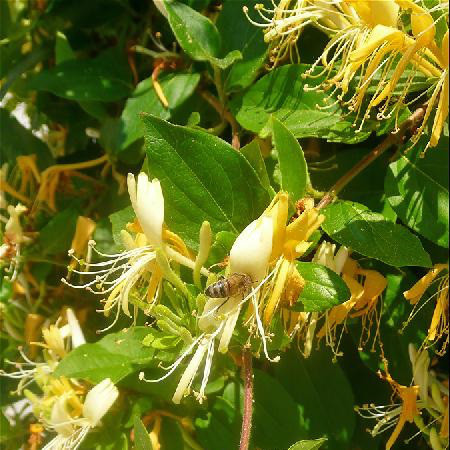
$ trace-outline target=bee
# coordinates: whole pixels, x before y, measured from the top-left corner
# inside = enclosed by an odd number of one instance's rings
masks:
[[[205,290],[205,295],[212,298],[227,298],[246,293],[252,286],[253,282],[250,276],[246,274],[242,273],[232,273],[228,278],[224,278],[220,279],[216,282],[208,286]]]

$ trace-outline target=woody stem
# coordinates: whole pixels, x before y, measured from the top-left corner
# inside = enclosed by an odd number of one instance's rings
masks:
[[[415,127],[424,117],[426,110],[426,105],[422,105],[413,112],[400,126],[398,130],[394,130],[376,147],[340,178],[328,192],[327,192],[317,206],[318,210],[328,205],[345,186],[387,150],[393,146],[401,142],[407,132]]]
[[[248,450],[250,441],[253,410],[253,380],[252,357],[250,349],[244,349],[242,354],[244,386],[244,406],[239,450]]]

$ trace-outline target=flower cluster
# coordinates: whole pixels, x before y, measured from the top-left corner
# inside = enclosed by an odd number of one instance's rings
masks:
[[[17,370],[13,372],[0,372],[2,376],[18,380],[17,393],[23,393],[30,404],[36,418],[44,429],[51,433],[58,433],[43,448],[47,450],[54,449],[76,450],[89,431],[99,425],[102,418],[108,411],[118,396],[118,391],[110,379],[105,379],[90,389],[81,381],[56,376],[55,371],[60,361],[72,350],[85,343],[84,335],[74,312],[69,307],[65,313],[56,323],[42,329],[43,342],[38,342],[34,344],[43,348],[42,358],[35,361],[29,358],[24,351],[19,350],[24,362],[10,362]],[[41,395],[36,394],[36,389],[27,389],[33,384],[41,391]]]
[[[330,38],[322,54],[306,73],[307,77],[319,79],[318,86],[314,88],[338,94],[338,98],[354,115],[360,130],[372,112],[376,108],[378,120],[397,117],[404,107],[419,101],[426,102],[426,111],[414,137],[414,143],[419,140],[427,126],[431,126],[430,139],[427,146],[435,147],[439,141],[448,113],[449,69],[448,57],[449,33],[442,34],[438,32],[439,22],[448,22],[448,2],[441,2],[431,10],[412,0],[363,1],[347,0],[326,1],[318,0],[303,0],[291,1],[281,0],[269,10],[259,3],[255,7],[263,22],[256,22],[248,16],[248,8],[243,8],[251,22],[263,28],[265,41],[270,44],[270,63],[273,67],[288,59],[295,60],[298,55],[297,42],[303,30],[309,23],[321,30]],[[427,81],[425,91],[414,95],[414,82],[418,76]]]
[[[429,442],[433,450],[447,448],[449,443],[448,424],[449,399],[448,382],[448,375],[439,374],[430,368],[430,358],[427,350],[418,351],[410,344],[409,353],[412,369],[412,382],[410,386],[404,386],[395,381],[389,373],[387,361],[385,361],[385,375],[379,374],[381,378],[385,379],[390,385],[395,396],[399,397],[401,403],[394,403],[387,406],[365,405],[355,409],[363,418],[374,419],[378,421],[370,433],[375,436],[389,429],[394,428],[386,445],[387,450],[391,449],[399,437],[402,430],[407,422],[414,423],[418,429],[418,433],[406,441],[409,442],[421,433]]]

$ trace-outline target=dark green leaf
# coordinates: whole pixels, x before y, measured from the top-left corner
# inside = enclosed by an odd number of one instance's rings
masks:
[[[322,438],[318,439],[305,441],[307,440],[300,441],[295,444],[288,449],[289,450],[317,450],[322,447],[322,445],[328,440],[325,438]]]
[[[283,354],[280,362],[274,366],[275,376],[278,381],[297,404],[299,413],[299,423],[305,434],[296,439],[314,439],[326,436],[328,440],[328,448],[334,450],[348,450],[355,424],[354,401],[351,385],[339,365],[332,362],[331,352],[322,348],[314,350],[309,358],[303,358],[295,348]]]
[[[419,266],[428,267],[432,264],[429,255],[425,252],[419,239],[404,227],[393,223],[387,220],[380,214],[371,211],[363,205],[353,202],[339,201],[328,206],[322,213],[327,217],[322,226],[323,230],[333,239],[363,255],[379,260],[389,265],[398,267],[405,266]]]
[[[301,275],[306,283],[303,290],[300,295],[298,301],[303,304],[303,310],[308,312],[315,311],[319,312],[324,311],[336,305],[347,301],[350,297],[350,292],[346,284],[339,275],[330,269],[322,265],[308,262],[297,262],[297,267]]]
[[[291,132],[276,118],[272,116],[272,137],[274,146],[277,153],[281,178],[281,189],[289,193],[290,200],[294,202],[300,199],[304,196],[308,180],[308,175],[307,166],[301,146]]]
[[[355,142],[367,139],[367,133],[356,133],[350,122],[345,119],[339,106],[335,105],[328,108],[319,108],[323,103],[323,94],[313,90],[305,90],[305,82],[311,87],[320,83],[320,79],[309,79],[305,81],[302,77],[307,69],[307,65],[286,65],[272,71],[259,80],[241,97],[236,97],[231,103],[231,107],[238,121],[244,128],[257,133],[262,137],[268,136],[271,132],[271,115],[273,115],[289,129],[296,138],[307,137],[319,137],[335,142]]]
[[[108,377],[115,383],[137,370],[143,366],[149,367],[154,359],[155,350],[150,347],[143,346],[142,341],[148,334],[153,333],[158,334],[159,332],[154,329],[146,327],[134,327],[125,331],[109,334],[96,343],[83,345],[70,352],[58,365],[55,372],[55,376],[63,376],[86,379],[92,382],[96,383]]]
[[[0,134],[0,153],[2,163],[8,162],[13,165],[16,163],[16,157],[23,155],[36,154],[38,158],[38,164],[42,169],[51,164],[53,161],[50,151],[46,144],[32,134],[32,132],[21,125],[13,116],[9,114],[7,110],[0,108]]]
[[[234,62],[242,59],[242,53],[238,50],[233,50],[226,55],[222,58],[218,58],[212,57],[208,58],[208,61],[212,64],[223,70],[226,69],[234,63]]]
[[[152,176],[160,179],[163,189],[166,208],[165,220],[171,230],[180,234],[194,249],[198,244],[198,232],[203,221],[208,219],[214,233],[221,231],[239,232],[252,220],[258,217],[268,205],[270,198],[253,169],[244,157],[223,140],[204,132],[174,125],[150,115],[143,115],[146,132],[146,149],[149,171]]]
[[[171,73],[159,76],[159,82],[164,93],[168,101],[169,108],[165,108],[156,94],[153,85],[151,77],[139,83],[131,96],[127,101],[120,120],[119,127],[119,134],[117,146],[118,151],[122,151],[135,141],[144,136],[144,127],[139,114],[145,112],[166,120],[170,118],[172,110],[181,105],[186,99],[192,95],[200,79],[200,74],[180,73]]]
[[[438,148],[428,151],[423,158],[419,147],[408,153],[401,153],[399,159],[391,164],[385,180],[385,190],[389,203],[404,223],[422,235],[439,245],[448,248],[449,242],[449,188],[448,167],[449,163],[448,146],[448,138],[443,138]]]
[[[57,65],[65,61],[71,60],[76,58],[74,51],[73,51],[67,38],[62,32],[57,32],[55,42],[55,61]]]
[[[225,81],[225,88],[227,92],[230,92],[248,87],[256,78],[265,61],[267,46],[264,42],[262,31],[248,21],[242,9],[245,5],[251,9],[253,5],[257,3],[257,0],[234,0],[232,1],[224,2],[217,23],[217,27],[222,37],[222,46],[225,51],[239,50],[242,54],[242,60],[235,63],[227,74]]]
[[[106,102],[120,100],[128,95],[132,87],[130,80],[130,73],[123,55],[114,49],[105,52],[96,58],[87,60],[67,60],[50,69],[44,70],[29,81],[29,89],[48,91],[58,96],[73,100],[84,101],[102,101]]]
[[[260,146],[257,139],[254,140],[240,149],[240,151],[245,157],[254,169],[258,176],[260,180],[262,185],[269,191],[273,191],[272,187],[270,186],[270,182],[266,167],[261,152]]]
[[[134,438],[135,450],[153,450],[153,447],[150,438],[149,434],[146,429],[144,425],[138,416],[136,416],[134,422]]]
[[[58,213],[42,228],[39,234],[39,247],[41,248],[44,255],[54,255],[61,252],[66,252],[70,247],[72,239],[74,235],[77,220],[79,213],[76,208],[70,207]]]
[[[209,19],[188,6],[175,0],[166,0],[164,3],[166,7],[169,22],[178,42],[183,49],[193,60],[200,61],[206,61],[213,57],[218,57],[220,49],[220,37],[216,27]]]

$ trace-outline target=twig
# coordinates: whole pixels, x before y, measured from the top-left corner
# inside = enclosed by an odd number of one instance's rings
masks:
[[[244,406],[240,441],[239,450],[248,450],[250,441],[252,423],[253,407],[253,379],[252,358],[251,349],[244,349],[242,356],[244,385]]]
[[[393,131],[373,150],[361,160],[339,179],[329,191],[327,192],[319,203],[317,207],[319,209],[323,208],[329,204],[344,187],[367,167],[376,159],[392,146],[401,142],[408,131],[414,129],[417,125],[422,120],[426,110],[426,105],[423,105],[418,108],[400,125],[399,129]]]
[[[240,147],[239,132],[239,124],[231,113],[222,105],[218,99],[208,92],[204,91],[200,91],[200,95],[216,110],[218,114],[230,124],[232,131],[232,146],[238,151]]]

